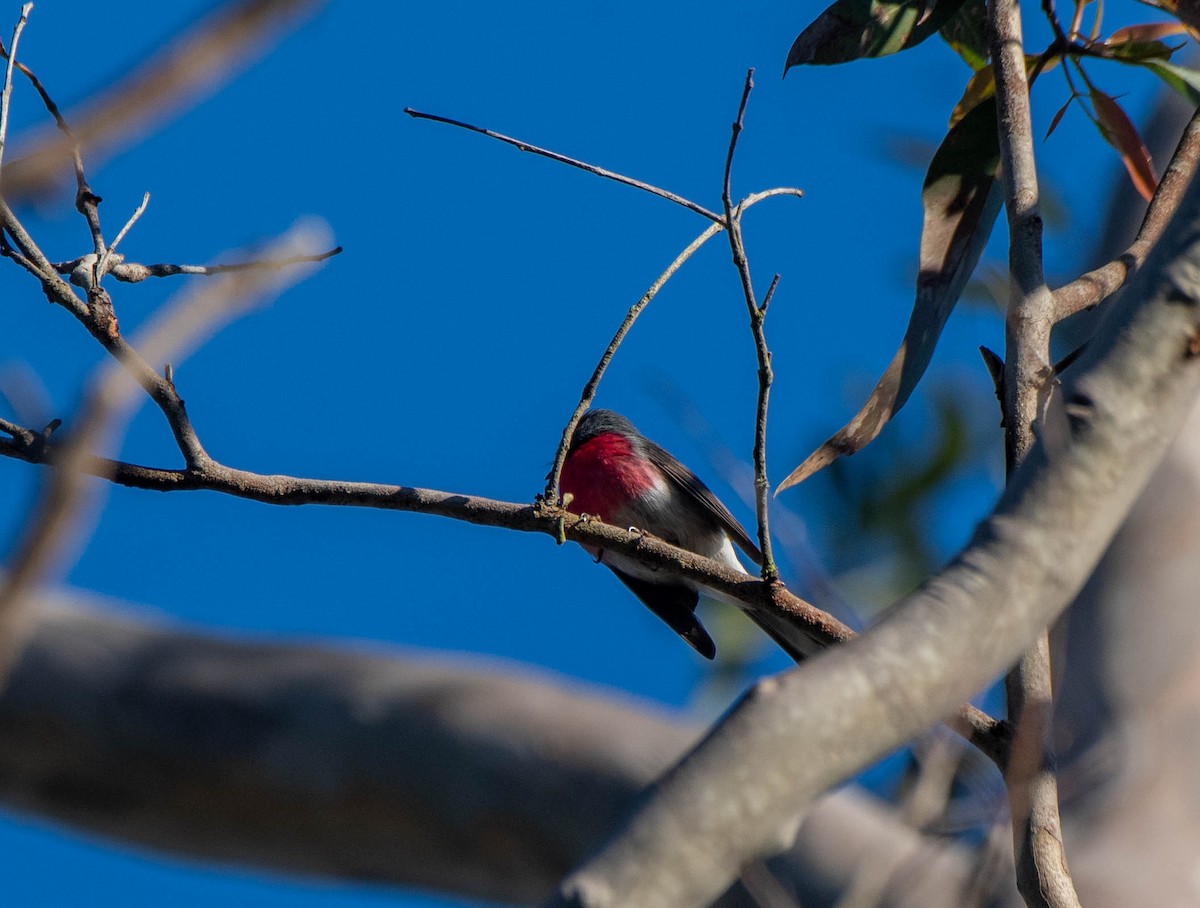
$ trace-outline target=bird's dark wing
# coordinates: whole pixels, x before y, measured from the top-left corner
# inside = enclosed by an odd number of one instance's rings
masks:
[[[710,660],[714,659],[716,651],[714,642],[694,613],[699,597],[697,591],[681,584],[662,584],[635,578],[616,569],[610,568],[617,577],[650,609],[700,654]]]
[[[718,520],[732,540],[757,564],[761,564],[762,557],[761,553],[744,528],[703,482],[688,468],[662,448],[652,442],[644,441],[646,456],[683,491]]]

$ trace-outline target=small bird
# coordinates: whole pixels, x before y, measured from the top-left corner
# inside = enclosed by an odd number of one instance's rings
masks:
[[[641,435],[629,420],[611,410],[599,409],[586,412],[576,427],[560,477],[560,490],[570,498],[570,509],[618,526],[634,528],[746,573],[734,550],[734,543],[757,564],[763,556],[740,523],[695,474],[663,448]],[[599,559],[650,609],[705,658],[715,658],[716,645],[694,613],[701,591],[706,589],[676,578],[663,578],[656,571],[622,555],[599,552]],[[764,628],[778,639],[778,629]]]

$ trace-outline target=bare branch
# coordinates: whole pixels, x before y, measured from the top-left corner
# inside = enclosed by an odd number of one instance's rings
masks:
[[[631,307],[599,361],[581,394],[580,401],[564,428],[543,493],[543,499],[551,504],[559,501],[559,478],[575,428],[595,398],[598,386],[614,355],[642,311],[665,284],[702,245],[723,229],[724,220],[711,225],[691,242],[655,280],[639,300]],[[735,215],[739,220],[743,211],[766,199],[781,196],[803,197],[802,190],[782,187],[750,194],[739,203]]]
[[[564,428],[543,495],[545,501],[552,504],[560,501],[559,484],[561,473],[576,426],[593,401],[600,382],[616,352],[641,313],[667,282],[698,249],[722,229],[723,224],[713,223],[683,249],[628,311],[593,371],[581,394],[580,400]]]
[[[525,142],[487,129],[442,116],[421,112],[407,106],[403,111],[415,119],[424,119],[454,126],[484,135],[515,147],[520,151],[532,153],[641,190],[675,203],[714,222],[722,222],[719,215],[683,197],[647,183]]]
[[[537,533],[631,556],[665,575],[694,580],[741,603],[750,616],[769,625],[783,620],[800,629],[821,647],[853,639],[853,629],[777,584],[768,584],[657,538],[635,533],[543,504],[530,506],[453,492],[351,481],[307,479],[281,475],[265,475],[229,468],[208,457],[202,468],[169,470],[92,457],[80,466],[83,471],[124,486],[163,492],[205,490],[275,505],[310,504],[361,507],[432,514],[473,524]],[[968,704],[948,723],[995,763],[1002,766],[1007,759],[1008,727]],[[55,445],[34,443],[32,431],[10,424],[0,426],[13,440],[0,439],[0,455],[41,464],[54,464],[60,453]]]
[[[168,42],[127,76],[82,104],[70,117],[76,125],[72,134],[36,136],[22,146],[23,157],[4,166],[5,197],[14,204],[43,194],[59,184],[63,160],[71,159],[79,146],[87,147],[93,162],[113,148],[127,146],[157,122],[178,113],[235,76],[269,46],[268,39],[303,21],[322,5],[322,0],[232,0]]]

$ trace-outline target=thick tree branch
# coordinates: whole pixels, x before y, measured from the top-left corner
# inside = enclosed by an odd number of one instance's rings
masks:
[[[1080,588],[1192,405],[1200,385],[1200,358],[1190,352],[1200,331],[1200,185],[1192,185],[1180,211],[1079,364],[1079,376],[1069,398],[1070,442],[1050,460],[1033,455],[1017,470],[992,516],[979,527],[970,545],[948,567],[892,609],[886,619],[855,640],[778,677],[762,682],[662,781],[655,792],[602,849],[565,881],[555,905],[692,907],[716,896],[747,861],[778,850],[792,840],[796,813],[822,791],[925,729],[1011,664]]]
[[[284,873],[408,885],[486,901],[529,904],[545,897],[563,874],[597,844],[649,783],[701,734],[700,728],[652,707],[508,666],[429,654],[207,636],[74,598],[42,596],[39,623],[0,703],[0,803],[125,843]],[[973,861],[966,850],[918,835],[869,797],[846,792],[822,800],[806,819],[800,841],[781,868],[808,906],[832,905],[864,861],[893,867],[898,881],[879,908],[961,908],[957,895],[974,875]],[[749,908],[744,898],[725,896],[722,908]]]

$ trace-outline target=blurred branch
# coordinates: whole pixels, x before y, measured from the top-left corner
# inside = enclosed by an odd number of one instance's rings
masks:
[[[204,635],[70,598],[40,594],[38,625],[0,703],[0,800],[7,806],[127,843],[286,873],[408,885],[489,901],[529,905],[546,896],[563,873],[606,835],[643,790],[703,729],[644,704],[505,665],[411,653],[273,641],[252,642]],[[808,906],[828,905],[848,884],[863,854],[893,865],[920,865],[920,879],[890,894],[885,908],[960,908],[956,895],[973,877],[968,850],[916,834],[871,797],[844,791],[816,804],[782,869]]]
[[[27,522],[10,561],[9,571],[0,586],[0,688],[22,645],[30,624],[31,589],[44,579],[53,560],[59,554],[78,516],[86,488],[84,466],[91,462],[91,453],[103,437],[131,417],[138,390],[128,379],[123,358],[106,364],[87,388],[70,439],[58,447],[51,472]],[[177,296],[146,329],[138,345],[153,362],[174,359],[224,321],[234,318],[255,304],[305,276],[301,271],[289,271],[283,276],[273,273],[269,279],[261,272],[241,272]],[[274,253],[280,257],[312,244],[312,225],[297,228],[274,243]],[[44,437],[34,442],[45,450]]]
[[[1200,328],[1200,184],[1190,186],[1179,213],[1081,361],[1071,397],[1070,443],[1049,459],[1031,455],[1017,469],[996,508],[958,558],[916,592],[896,603],[887,618],[856,639],[784,674],[759,683],[658,785],[614,836],[564,882],[554,906],[695,906],[716,896],[749,860],[781,850],[795,835],[795,818],[818,794],[928,727],[1010,665],[1080,589],[1200,391],[1200,359],[1187,351]]]
[[[132,72],[73,111],[74,136],[49,134],[28,140],[22,149],[23,157],[4,166],[2,180],[7,201],[14,205],[48,193],[59,183],[62,163],[72,157],[76,143],[87,149],[95,161],[115,149],[132,144],[138,136],[216,90],[268,48],[270,38],[301,23],[324,4],[323,0],[233,0],[190,27]]]

